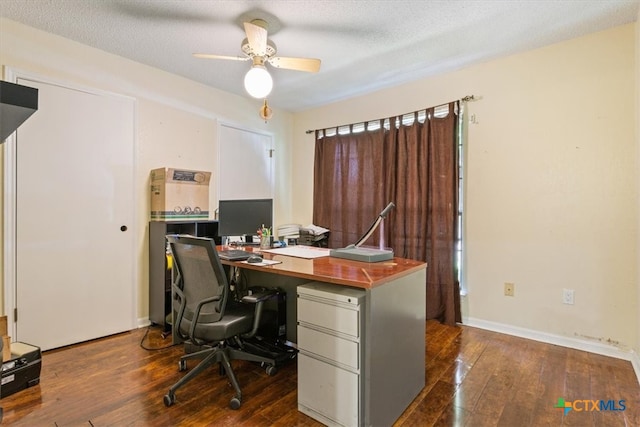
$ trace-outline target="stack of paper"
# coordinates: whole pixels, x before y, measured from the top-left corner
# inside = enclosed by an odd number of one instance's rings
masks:
[[[326,248],[322,248],[302,245],[287,246],[283,248],[269,249],[263,250],[263,252],[302,258],[308,259],[312,259],[321,257],[325,257],[330,255],[330,250]]]
[[[299,232],[301,225],[299,224],[286,224],[278,227],[277,232],[278,239],[281,240],[287,241],[287,239],[299,239]]]
[[[311,234],[318,236],[325,234],[331,230],[312,224],[302,228]]]

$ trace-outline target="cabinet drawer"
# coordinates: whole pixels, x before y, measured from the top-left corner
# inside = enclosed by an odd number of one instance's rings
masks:
[[[297,307],[298,321],[314,325],[351,336],[356,337],[360,337],[359,312],[357,309],[346,308],[298,297],[297,302]]]
[[[355,342],[316,330],[310,329],[299,325],[297,329],[298,343],[298,348],[302,351],[312,353],[346,366],[356,370],[359,370],[359,344]]]
[[[359,426],[359,375],[299,353],[297,358],[298,364],[298,406],[303,406],[343,426]],[[309,413],[301,408],[302,412]]]

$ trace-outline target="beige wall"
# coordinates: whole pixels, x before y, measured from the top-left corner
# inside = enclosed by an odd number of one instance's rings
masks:
[[[148,317],[148,221],[149,215],[148,174],[151,169],[164,166],[211,171],[215,173],[218,164],[217,123],[222,122],[273,135],[275,150],[276,181],[275,198],[275,223],[286,222],[290,216],[291,202],[289,159],[292,122],[292,114],[275,109],[273,120],[267,124],[257,115],[261,102],[210,88],[188,80],[49,34],[0,18],[0,64],[50,79],[136,97],[137,111],[136,209],[137,225],[136,247],[138,272],[136,283],[138,291],[138,318],[142,321]],[[210,190],[211,212],[217,208],[217,183],[213,177]],[[240,76],[238,84],[242,84]]]
[[[467,152],[466,201],[466,256],[464,316],[470,322],[485,322],[597,343],[611,344],[627,351],[639,345],[638,296],[638,145],[635,120],[638,112],[633,90],[638,79],[634,65],[636,34],[632,24],[457,71],[296,114],[294,128],[294,219],[303,223],[311,220],[312,177],[304,166],[312,162],[314,138],[303,131],[404,113],[454,100],[472,94],[481,99],[468,104],[469,112],[476,115],[477,123],[469,125]],[[563,288],[575,290],[575,305],[563,305],[561,298]],[[515,282],[515,297],[503,296],[503,282]]]

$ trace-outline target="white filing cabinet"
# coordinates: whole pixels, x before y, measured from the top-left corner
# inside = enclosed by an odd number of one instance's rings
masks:
[[[297,286],[297,297],[298,383],[298,410],[327,425],[357,426],[362,423],[362,367],[363,307],[365,296],[365,290],[317,282]]]

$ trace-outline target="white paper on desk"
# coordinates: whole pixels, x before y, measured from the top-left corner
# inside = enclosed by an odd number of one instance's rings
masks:
[[[310,259],[322,257],[329,256],[330,250],[326,248],[320,248],[311,246],[299,245],[292,246],[288,246],[283,248],[269,249],[263,249],[262,252],[266,252],[274,254]]]
[[[259,266],[265,266],[277,264],[282,263],[282,261],[273,260],[269,260],[263,259],[263,261],[258,263],[250,263],[247,261],[241,261],[242,263],[247,264]]]

